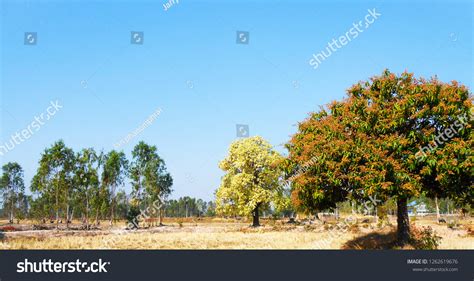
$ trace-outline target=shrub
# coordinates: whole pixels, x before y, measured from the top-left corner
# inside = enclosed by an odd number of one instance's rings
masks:
[[[138,215],[140,214],[140,210],[139,210],[138,206],[132,205],[128,211],[127,214],[127,228],[131,229],[135,229],[139,227]]]
[[[389,221],[387,207],[383,205],[377,207],[377,211],[378,219],[377,227],[381,228],[382,227],[385,225],[389,225]]]
[[[451,222],[450,220],[447,224],[447,227],[454,230],[455,229],[460,225],[456,222],[458,221],[452,220]]]
[[[412,226],[412,245],[416,248],[414,249],[427,250],[432,250],[437,249],[441,241],[442,237],[436,235],[436,234],[431,227],[426,227],[418,228],[413,225]]]
[[[13,231],[17,231],[18,229],[13,226],[4,226],[0,228],[0,231],[7,232]]]

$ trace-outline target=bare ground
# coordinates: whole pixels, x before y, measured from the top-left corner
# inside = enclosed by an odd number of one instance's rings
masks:
[[[125,230],[124,223],[109,227],[105,222],[101,224],[101,229],[89,230],[80,230],[80,224],[73,225],[73,229],[68,230],[62,229],[56,231],[55,226],[39,227],[45,230],[33,230],[32,224],[13,225],[18,231],[10,231],[0,232],[0,249],[385,249],[394,238],[394,225],[378,227],[373,223],[358,223],[347,228],[342,229],[334,222],[329,221],[325,223],[318,222],[299,224],[289,224],[284,221],[263,221],[264,226],[257,228],[249,227],[249,223],[244,221],[213,219],[198,220],[192,219],[165,220],[165,226],[134,230]],[[439,249],[474,249],[473,220],[469,219],[462,221],[454,228],[450,228],[445,224],[437,224],[431,218],[419,219],[414,222],[418,227],[429,226],[442,238]]]

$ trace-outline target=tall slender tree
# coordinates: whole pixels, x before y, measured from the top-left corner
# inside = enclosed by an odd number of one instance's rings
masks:
[[[145,172],[144,183],[145,189],[148,199],[152,202],[149,202],[148,205],[151,203],[155,208],[158,207],[159,219],[159,226],[164,225],[162,224],[163,218],[163,209],[166,198],[171,194],[173,181],[171,175],[167,172],[166,167],[164,161],[160,158],[156,152],[153,152],[154,155],[147,165]]]
[[[108,187],[110,199],[110,225],[112,225],[114,221],[115,217],[116,195],[117,188],[123,185],[128,171],[128,166],[129,164],[124,153],[113,150],[107,154],[106,153],[103,169],[102,178],[102,182],[104,186]]]
[[[148,167],[152,161],[156,160],[157,154],[157,150],[155,146],[151,146],[142,141],[140,141],[134,148],[132,152],[132,162],[130,168],[130,177],[132,181],[133,191],[133,196],[137,199],[142,203],[146,201],[145,183],[145,179]]]
[[[158,208],[159,216],[159,224],[162,225],[163,211],[164,205],[166,198],[171,192],[171,187],[173,183],[171,175],[167,172],[164,160],[158,155],[156,146],[149,145],[142,141],[140,141],[134,148],[132,152],[133,160],[130,169],[130,176],[132,180],[133,192],[134,198],[138,200],[143,205],[148,206],[152,203],[154,208]]]
[[[54,208],[56,215],[56,219],[57,229],[59,226],[59,215],[61,206],[65,206],[65,219],[68,228],[69,226],[69,218],[70,194],[73,187],[72,181],[74,168],[74,160],[75,156],[73,150],[67,147],[61,139],[55,143],[44,151],[39,162],[39,167],[32,181],[32,191],[34,191],[54,197]]]
[[[85,214],[85,221],[84,221],[86,229],[89,229],[89,217],[91,205],[91,197],[96,193],[99,186],[98,165],[99,159],[97,154],[93,148],[87,148],[78,153],[76,157],[76,164],[74,172],[74,183],[79,195],[85,202],[84,210]]]
[[[18,163],[14,162],[9,162],[2,167],[2,176],[0,180],[0,190],[2,193],[3,198],[4,210],[9,210],[9,222],[13,224],[15,212],[20,209],[21,200],[26,196],[24,194],[25,190],[24,179],[23,181],[24,173],[22,167]]]

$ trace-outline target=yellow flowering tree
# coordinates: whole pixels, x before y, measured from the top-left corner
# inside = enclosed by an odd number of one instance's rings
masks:
[[[268,142],[261,137],[256,136],[249,138],[241,139],[234,142],[230,145],[229,152],[226,158],[219,163],[219,167],[226,173],[222,178],[221,184],[216,193],[216,209],[219,214],[234,214],[242,216],[253,216],[253,227],[259,226],[259,211],[269,207],[270,203],[278,204],[285,201],[281,199],[284,194],[284,189],[281,183],[282,173],[277,164],[284,159]]]

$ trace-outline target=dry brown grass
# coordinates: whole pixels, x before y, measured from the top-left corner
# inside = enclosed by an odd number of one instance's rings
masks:
[[[344,248],[377,249],[383,243],[393,238],[390,233],[390,227],[377,229],[374,224],[360,224],[343,231],[334,231],[334,224],[293,225],[272,221],[264,221],[265,226],[260,228],[250,228],[247,222],[237,220],[215,219],[201,219],[189,218],[180,220],[181,228],[177,220],[165,220],[166,226],[143,229],[136,231],[127,231],[123,229],[125,224],[121,223],[113,228],[103,227],[106,229],[91,231],[65,231],[47,230],[0,233],[0,249],[321,249],[339,249]],[[416,220],[416,224],[420,226],[431,226],[442,239],[439,249],[474,249],[474,236],[469,234],[469,229],[474,229],[471,220],[461,221],[461,226],[457,229],[450,229],[445,224],[439,225],[430,220],[421,220]],[[352,248],[347,246],[351,241],[355,243]]]

